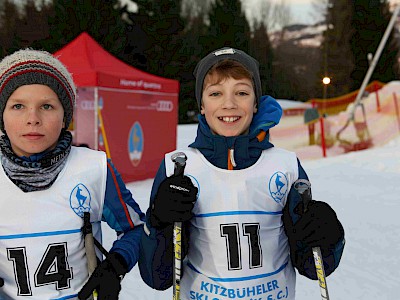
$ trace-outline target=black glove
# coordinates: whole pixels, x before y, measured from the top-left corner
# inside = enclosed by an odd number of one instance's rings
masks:
[[[186,176],[173,176],[166,178],[160,185],[151,208],[150,217],[150,221],[152,226],[158,229],[161,229],[176,222],[182,222],[190,220],[193,215],[192,210],[197,197],[198,189],[193,184],[190,178]]]
[[[118,299],[118,295],[121,289],[121,280],[123,276],[127,273],[127,265],[123,257],[119,254],[115,252],[111,252],[107,257],[101,264],[97,266],[87,283],[86,283],[78,294],[78,298],[82,300],[87,299],[91,296],[94,290],[96,290],[98,294],[98,300],[113,300]]]
[[[297,223],[285,229],[289,239],[310,248],[315,247],[319,247],[323,250],[328,250],[334,248],[335,244],[341,240],[344,236],[344,230],[334,211],[326,202],[311,200],[308,205],[308,209],[304,213],[304,207],[303,203],[298,204],[294,212],[301,216]]]

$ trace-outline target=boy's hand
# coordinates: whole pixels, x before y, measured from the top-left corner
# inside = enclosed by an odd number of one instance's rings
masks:
[[[176,222],[182,222],[190,220],[193,215],[192,210],[196,201],[198,189],[193,184],[190,178],[186,176],[172,176],[166,178],[160,185],[155,198],[150,215],[150,221],[152,226],[159,229],[163,228]]]
[[[126,263],[124,259],[120,254],[114,252],[109,254],[107,258],[96,268],[86,284],[85,284],[81,290],[78,294],[78,298],[82,300],[87,299],[92,295],[94,290],[96,290],[98,294],[98,300],[111,300],[118,299],[118,295],[121,289],[121,280],[123,276],[127,273],[127,268]]]
[[[309,204],[306,212],[304,212],[303,203],[301,203],[296,207],[295,212],[302,216],[293,227],[291,231],[296,241],[300,241],[310,247],[321,247],[321,249],[328,249],[333,248],[338,241],[344,237],[344,230],[334,211],[326,202],[311,200]]]

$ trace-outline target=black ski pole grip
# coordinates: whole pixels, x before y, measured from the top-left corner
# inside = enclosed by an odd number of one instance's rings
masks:
[[[174,176],[179,176],[183,175],[186,164],[187,157],[185,153],[181,152],[176,152],[178,153],[174,153],[171,157],[171,159],[174,163]]]
[[[294,184],[294,188],[298,191],[301,197],[303,204],[303,208],[304,206],[303,212],[305,212],[308,210],[308,206],[311,200],[312,200],[311,189],[311,184],[308,180],[304,179],[297,179]]]

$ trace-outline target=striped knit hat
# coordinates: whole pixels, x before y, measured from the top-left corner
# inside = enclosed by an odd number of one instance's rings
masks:
[[[23,49],[5,57],[0,63],[0,130],[4,131],[3,114],[6,104],[9,98],[14,91],[21,86],[33,84],[41,84],[50,87],[57,95],[64,109],[65,129],[67,129],[72,119],[76,98],[76,89],[71,75],[63,64],[56,58],[46,51],[41,51],[29,49]]]

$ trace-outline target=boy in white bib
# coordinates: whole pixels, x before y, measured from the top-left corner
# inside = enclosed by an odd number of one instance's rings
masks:
[[[120,279],[137,263],[144,216],[113,165],[102,152],[72,146],[72,136],[68,130],[76,100],[76,89],[71,75],[60,61],[47,52],[28,49],[18,51],[4,58],[0,63],[0,130],[4,133],[0,138],[0,189],[2,194],[0,198],[1,215],[0,236],[0,299],[87,299],[97,292],[100,299],[117,299],[121,288]],[[83,229],[85,213],[89,213],[90,221],[85,224],[88,229],[92,223],[93,235],[101,242],[101,221],[105,221],[116,231],[118,238],[104,260],[99,254],[99,263],[96,268],[96,255],[92,251],[93,269],[90,277]]]
[[[198,63],[194,73],[196,80],[196,98],[201,112],[196,139],[187,149],[181,149],[167,154],[159,169],[154,182],[142,240],[139,266],[143,280],[151,287],[162,290],[171,287],[173,274],[172,234],[174,221],[184,222],[183,239],[183,272],[180,289],[180,299],[248,299],[295,299],[295,267],[302,274],[312,279],[317,279],[311,247],[321,247],[327,276],[338,266],[344,246],[344,230],[331,207],[324,202],[312,200],[305,213],[301,196],[294,186],[298,180],[308,180],[307,176],[295,154],[275,147],[269,141],[269,129],[278,124],[283,112],[276,100],[269,96],[262,96],[258,62],[242,51],[231,48],[222,48],[209,54]],[[174,176],[174,165],[170,157],[178,151],[186,153],[187,159],[185,176]]]

